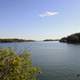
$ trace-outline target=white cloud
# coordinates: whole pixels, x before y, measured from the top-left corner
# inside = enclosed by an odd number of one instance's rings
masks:
[[[52,16],[58,15],[60,13],[56,12],[46,11],[45,13],[38,15],[41,17]]]

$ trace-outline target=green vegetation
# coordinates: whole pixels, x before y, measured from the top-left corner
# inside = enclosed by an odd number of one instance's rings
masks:
[[[0,39],[0,40],[1,43],[6,42],[4,43],[11,42],[34,42],[34,40],[30,40],[18,39],[14,38],[12,39]]]
[[[32,66],[32,63],[30,58],[30,54],[27,53],[29,52],[22,52],[24,53],[17,55],[19,54],[17,54],[13,51],[10,49],[0,49],[0,80],[36,80],[37,75],[39,71],[39,69],[35,67]]]
[[[73,34],[69,36],[65,37],[60,40],[60,42],[73,43],[80,43],[80,33],[76,33],[74,34]]]

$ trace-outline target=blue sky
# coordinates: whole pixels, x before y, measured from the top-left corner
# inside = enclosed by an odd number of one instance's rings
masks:
[[[54,38],[52,39],[63,37],[61,36],[65,36],[76,32],[80,32],[80,0],[0,0],[0,37],[3,38],[19,38],[34,39],[39,40],[49,38]]]

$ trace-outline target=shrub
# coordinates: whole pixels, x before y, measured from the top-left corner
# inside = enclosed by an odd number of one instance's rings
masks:
[[[30,54],[27,52],[23,52],[22,54],[18,54],[10,49],[0,49],[0,80],[36,80],[37,73],[39,72],[39,69],[35,67],[33,67],[30,57]]]

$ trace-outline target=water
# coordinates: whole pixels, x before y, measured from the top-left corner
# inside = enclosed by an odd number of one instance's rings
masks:
[[[42,69],[42,73],[39,77],[39,80],[80,80],[80,78],[76,76],[78,75],[76,74],[80,74],[80,45],[75,45],[63,43],[55,42],[24,42],[22,43],[0,43],[0,46],[1,48],[4,47],[2,48],[7,47],[11,47],[19,53],[20,52],[24,50],[26,50],[30,51],[32,55],[32,59],[33,65],[38,66]]]

